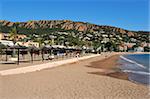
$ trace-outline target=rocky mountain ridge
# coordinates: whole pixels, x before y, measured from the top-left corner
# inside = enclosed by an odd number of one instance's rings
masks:
[[[19,22],[12,22],[4,20],[0,20],[0,27],[7,26],[5,27],[10,27],[17,26],[21,28],[32,29],[39,29],[37,28],[44,29],[48,29],[57,28],[65,30],[74,30],[78,31],[87,32],[87,31],[89,32],[102,31],[104,30],[110,32],[110,31],[113,32],[117,32],[123,34],[127,34],[129,36],[133,36],[138,32],[136,31],[131,31],[120,28],[115,27],[111,26],[101,25],[97,25],[89,23],[81,22],[76,22],[68,20],[43,20],[35,21]]]
[[[23,39],[19,39],[19,41],[28,42],[26,41],[31,41],[38,42],[41,44],[52,44],[70,46],[76,46],[81,47],[85,46],[94,48],[95,49],[99,48],[101,45],[102,49],[105,48],[108,50],[119,51],[119,46],[123,46],[125,44],[133,44],[137,47],[138,46],[143,46],[143,44],[148,43],[149,43],[149,34],[150,32],[142,31],[134,31],[126,30],[121,28],[110,26],[102,25],[98,25],[89,23],[81,22],[76,22],[68,20],[42,20],[36,21],[18,22],[13,22],[2,20],[0,20],[0,32],[5,33],[9,33],[13,30],[15,29],[18,33],[19,34],[25,34],[27,37]]]

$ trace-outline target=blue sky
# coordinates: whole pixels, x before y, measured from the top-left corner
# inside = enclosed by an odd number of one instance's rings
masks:
[[[100,25],[109,25],[118,27],[130,30],[149,30],[148,26],[149,27],[150,27],[148,23],[150,22],[148,18],[149,18],[148,9],[149,11],[149,0],[0,0],[0,20],[7,20],[15,22],[21,21],[36,20],[60,20],[65,19],[69,20],[78,21],[88,22]]]

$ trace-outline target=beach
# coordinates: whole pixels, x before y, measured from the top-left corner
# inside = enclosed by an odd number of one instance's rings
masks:
[[[120,70],[118,61],[120,57],[120,55],[116,54],[118,55],[114,55],[110,57],[106,57],[106,58],[99,61],[97,61],[91,62],[91,66],[90,64],[89,67],[96,68],[100,69],[99,72],[91,72],[91,74],[103,75],[112,77],[125,80],[130,80],[128,78],[128,74],[123,72],[120,71],[122,70]]]
[[[0,95],[1,99],[149,99],[149,89],[148,87],[141,84],[137,84],[132,82],[128,80],[128,75],[124,73],[121,73],[117,66],[117,61],[119,57],[119,54],[111,53],[107,53],[96,57],[84,60],[69,64],[66,64],[58,67],[46,69],[34,72],[17,74],[13,75],[0,76]]]

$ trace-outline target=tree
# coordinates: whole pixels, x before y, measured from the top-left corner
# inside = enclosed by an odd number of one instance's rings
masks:
[[[1,56],[0,57],[2,57],[4,47],[5,49],[6,47],[6,46],[0,42],[0,54]]]
[[[40,48],[44,42],[44,39],[40,37],[41,38],[37,38],[36,41],[37,43],[38,41]]]
[[[17,40],[17,33],[18,35],[16,27],[15,27],[11,29],[10,34],[10,38],[13,42],[15,44]]]
[[[18,33],[16,27],[12,28],[10,31],[10,36],[9,34],[10,40],[12,40],[15,46],[17,39],[17,35]],[[14,48],[13,51],[12,57],[15,57],[16,53]]]
[[[112,50],[112,46],[111,42],[108,42],[105,44],[105,48],[108,50],[106,51],[111,51]]]
[[[6,46],[0,42],[0,51],[1,53],[2,49],[6,48]]]
[[[111,42],[111,44],[113,51],[118,52],[119,51],[118,44],[114,42]]]
[[[145,46],[144,48],[144,52],[150,52],[150,47],[149,46]]]
[[[139,46],[137,45],[133,45],[132,48],[132,50],[137,50],[135,49]]]
[[[102,50],[98,48],[102,48],[100,47],[102,46],[100,41],[93,41],[92,47],[93,46],[95,50]]]
[[[64,45],[64,39],[66,39],[62,36],[58,36],[56,42],[58,45]]]

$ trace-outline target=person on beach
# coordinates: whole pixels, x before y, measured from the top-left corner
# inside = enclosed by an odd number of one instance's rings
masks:
[[[109,55],[105,55],[105,58],[109,57],[107,56]]]
[[[79,58],[79,52],[77,52],[76,55],[77,58]]]
[[[48,55],[48,60],[50,60],[54,59],[54,55],[52,54],[53,55]]]

